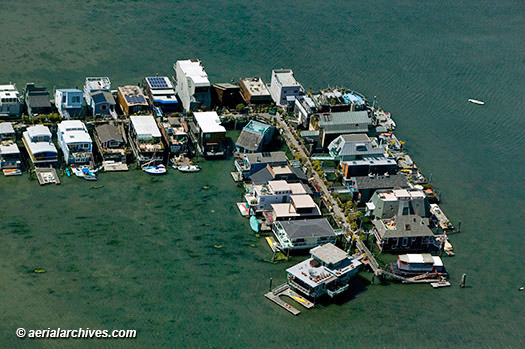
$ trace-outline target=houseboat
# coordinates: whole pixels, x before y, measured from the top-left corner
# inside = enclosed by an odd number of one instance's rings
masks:
[[[23,134],[22,139],[31,161],[35,167],[52,165],[56,164],[58,160],[58,152],[52,140],[52,135],[48,127],[41,125],[37,125],[26,128],[28,129]]]
[[[272,230],[277,240],[276,246],[282,250],[301,250],[310,249],[314,247],[328,243],[335,243],[336,235],[334,230],[326,218],[313,218],[315,219],[275,221],[272,225]]]
[[[321,245],[310,250],[311,258],[306,260],[287,269],[287,277],[289,286],[299,293],[315,301],[321,297],[326,296],[332,298],[344,292],[349,289],[349,282],[352,277],[357,274],[358,270],[362,263],[331,243]]]
[[[149,106],[147,102],[146,98],[142,90],[139,86],[129,85],[118,87],[118,98],[119,104],[123,113],[127,115],[132,115],[140,112],[147,111]]]
[[[157,165],[164,162],[165,148],[162,139],[162,135],[153,116],[151,115],[137,115],[135,116],[130,116],[129,131],[129,141],[138,163],[140,165],[147,163],[151,165]]]
[[[189,150],[189,137],[183,126],[182,119],[175,117],[169,117],[167,121],[162,124],[167,140],[169,146],[170,156],[176,157],[187,154]]]
[[[89,164],[92,160],[92,141],[85,124],[78,120],[67,120],[58,124],[57,135],[58,143],[63,153],[66,164]]]
[[[20,169],[22,164],[20,151],[16,143],[16,138],[14,128],[10,122],[4,122],[0,124],[0,169],[5,169],[14,170]]]
[[[22,110],[19,93],[15,85],[13,84],[9,84],[7,85],[0,85],[0,118],[4,119],[9,118],[16,118],[20,116]]]
[[[164,76],[158,77],[146,77],[144,80],[144,89],[152,108],[156,109],[156,111],[167,112],[173,112],[179,110],[179,102],[176,96],[175,90],[173,85],[169,78]]]
[[[111,92],[111,83],[109,77],[87,77],[85,81],[83,92],[84,92],[84,98],[89,110],[93,116],[99,115],[103,116],[110,115],[115,119],[117,119],[117,115],[115,111],[115,100]]]
[[[30,116],[34,116],[42,114],[48,114],[52,112],[52,106],[50,102],[50,98],[49,91],[44,87],[35,86],[35,83],[27,83],[24,92],[24,101],[26,106],[27,112]]]
[[[193,122],[190,122],[191,133],[195,144],[199,149],[204,157],[224,157],[225,155],[224,143],[226,136],[226,130],[220,123],[219,115],[215,112],[193,112]]]
[[[75,89],[57,89],[55,92],[55,105],[59,113],[63,119],[78,118],[82,116],[83,108],[83,94],[81,90]]]
[[[440,257],[429,255],[431,254],[405,254],[399,256],[397,261],[391,264],[391,269],[394,274],[406,277],[424,276],[430,278],[443,277],[447,278],[448,274]]]
[[[111,124],[106,124],[95,127],[94,134],[95,141],[99,152],[102,157],[103,161],[109,161],[126,163],[126,145],[120,129],[116,126]]]

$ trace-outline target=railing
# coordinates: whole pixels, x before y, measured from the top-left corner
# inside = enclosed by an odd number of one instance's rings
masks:
[[[335,290],[331,290],[327,289],[327,292],[330,297],[333,297],[345,291],[349,288],[349,284],[346,284],[346,285],[339,288]]]

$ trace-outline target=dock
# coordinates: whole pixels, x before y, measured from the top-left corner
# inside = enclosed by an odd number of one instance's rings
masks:
[[[112,160],[107,160],[109,161],[104,161],[102,162],[103,168],[105,172],[125,171],[129,169],[127,164],[120,162],[116,162]]]
[[[448,229],[449,230],[453,229],[452,225],[449,220],[437,204],[430,204],[430,210],[433,215],[437,218],[439,227],[444,231]]]
[[[265,237],[265,239],[268,244],[270,248],[274,253],[278,252],[278,249],[276,245],[276,241],[271,237]]]
[[[237,172],[230,172],[231,176],[236,183],[242,182],[242,175]]]
[[[53,184],[59,185],[61,183],[58,175],[55,168],[35,168],[35,173],[39,182],[40,185]]]
[[[287,303],[280,299],[280,296],[287,296],[296,301],[305,308],[309,309],[315,306],[314,304],[298,294],[290,288],[288,284],[284,284],[279,286],[275,289],[265,294],[265,297],[286,310],[296,316],[300,314],[300,310]]]

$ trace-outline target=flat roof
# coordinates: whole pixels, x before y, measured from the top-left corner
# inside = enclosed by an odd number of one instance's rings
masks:
[[[271,129],[271,125],[266,124],[255,120],[252,120],[242,129],[252,132],[263,135],[270,127]]]
[[[36,136],[47,136],[51,138],[52,136],[51,132],[48,127],[47,127],[43,125],[34,125],[36,126],[31,126],[27,128],[26,133],[27,131],[28,136],[32,138]]]
[[[188,78],[191,78],[193,82],[196,86],[210,86],[210,83],[208,79],[208,76],[202,65],[201,61],[196,59],[191,59],[187,60],[178,60],[176,63]]]
[[[284,221],[278,221],[274,223],[278,228],[282,228],[286,233],[290,239],[297,238],[317,237],[324,236],[335,236],[334,230],[326,218],[311,218],[309,219],[303,219]]]
[[[193,113],[199,127],[203,133],[219,133],[226,132],[226,130],[220,123],[220,119],[217,113],[213,111],[208,112],[195,112]]]
[[[408,254],[400,255],[399,258],[401,262],[408,263],[421,263],[419,264],[428,263],[433,263],[434,261],[433,256],[427,253],[423,253],[425,254]]]
[[[133,85],[126,85],[124,86],[119,86],[118,88],[119,92],[123,95],[128,106],[143,105],[147,105],[147,103],[144,94],[142,90],[139,86]]]
[[[310,195],[291,195],[290,198],[296,208],[311,208],[317,206]]]
[[[0,134],[10,134],[15,133],[14,129],[11,122],[3,122],[1,123],[0,124]]]
[[[324,262],[328,264],[336,264],[348,258],[348,254],[343,250],[337,247],[331,243],[328,243],[321,246],[316,247],[310,250],[311,255]]]
[[[66,120],[58,124],[58,130],[63,133],[63,139],[67,144],[72,143],[91,143],[92,141],[87,130],[86,126],[79,120]]]
[[[4,85],[0,85],[0,91],[18,92],[15,85],[13,84],[8,84]]]
[[[290,69],[279,69],[271,71],[278,81],[282,84],[281,85],[285,87],[290,86],[301,86],[296,80],[294,76],[293,71]]]
[[[257,77],[252,77],[248,78],[245,78],[240,80],[244,86],[248,89],[250,96],[270,96],[270,93],[262,79]]]
[[[290,185],[284,180],[273,180],[268,182],[268,185],[271,186],[274,191],[286,191],[290,190]]]
[[[18,147],[16,143],[12,142],[7,143],[7,142],[3,143],[0,143],[0,154],[19,154],[20,152]]]
[[[85,87],[86,85],[90,91],[95,90],[110,90],[111,86],[110,78],[106,77],[86,77],[85,83]]]
[[[173,85],[171,81],[168,77],[164,76],[157,76],[155,77],[146,77],[145,80],[151,90],[173,90]]]
[[[133,115],[129,117],[138,136],[149,136],[157,138],[161,138],[161,133],[153,116],[151,115]]]

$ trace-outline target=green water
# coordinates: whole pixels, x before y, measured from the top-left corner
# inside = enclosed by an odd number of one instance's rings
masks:
[[[1,270],[0,343],[4,346],[71,346],[71,341],[20,341],[14,334],[15,328],[115,328],[138,329],[138,339],[115,341],[76,340],[72,344],[92,346],[309,347],[435,347],[456,346],[524,347],[525,293],[517,289],[525,284],[523,248],[524,194],[523,165],[524,131],[524,6],[520,1],[374,1],[291,1],[287,2],[193,1],[53,1],[0,1],[0,82],[16,81],[20,89],[29,80],[53,88],[82,86],[85,76],[109,75],[115,85],[139,82],[143,76],[157,73],[172,75],[171,65],[178,59],[199,57],[214,83],[259,74],[268,81],[271,68],[290,67],[306,88],[338,84],[357,89],[391,112],[398,124],[397,136],[404,140],[415,161],[443,192],[443,209],[454,222],[462,221],[462,233],[451,237],[458,256],[445,259],[453,287],[436,291],[425,285],[369,285],[366,273],[355,281],[347,300],[328,306],[321,305],[294,318],[262,297],[272,276],[275,284],[285,281],[284,269],[301,258],[275,265],[263,261],[271,256],[265,242],[254,237],[234,206],[241,193],[230,179],[231,161],[203,162],[203,171],[194,175],[171,174],[156,179],[139,172],[102,174],[98,183],[105,187],[92,190],[92,183],[66,177],[60,187],[41,187],[24,177],[0,179],[0,266]],[[467,289],[457,287],[463,272],[468,273]],[[465,102],[469,98],[483,99],[487,104],[482,107]],[[46,268],[46,274],[30,274],[33,268]]]

